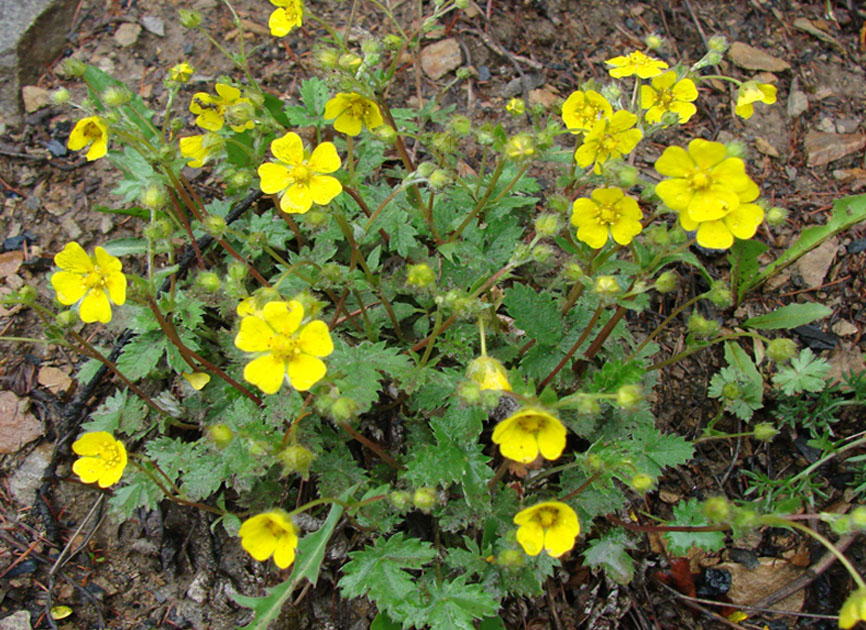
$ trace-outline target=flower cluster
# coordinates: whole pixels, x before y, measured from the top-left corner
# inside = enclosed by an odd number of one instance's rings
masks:
[[[760,84],[756,81],[748,81],[741,84],[738,90],[735,112],[738,116],[748,120],[754,113],[754,108],[753,103],[760,102],[767,104],[775,104],[777,91],[775,86],[768,84]]]
[[[759,188],[745,172],[745,165],[742,159],[728,156],[725,144],[695,138],[689,144],[687,150],[677,146],[668,146],[654,165],[658,172],[668,177],[657,184],[656,193],[668,207],[679,213],[680,224],[687,231],[697,231],[697,243],[706,248],[727,249],[733,245],[734,238],[747,239],[754,235],[764,216],[763,208],[753,203],[759,196]]]
[[[302,0],[270,0],[270,2],[278,8],[273,11],[269,18],[268,24],[271,34],[277,37],[283,37],[297,27],[301,27],[303,22],[304,8]]]
[[[255,124],[250,116],[237,116],[238,112],[247,113],[252,113],[254,108],[251,99],[241,97],[240,89],[221,83],[215,83],[216,95],[200,92],[194,94],[189,106],[189,111],[196,115],[195,124],[201,128],[210,131],[220,131],[228,120],[230,127],[237,133],[253,128]]]
[[[640,89],[640,104],[642,109],[646,109],[645,119],[651,123],[659,123],[667,112],[671,112],[677,115],[679,124],[684,124],[696,113],[697,109],[693,102],[698,98],[698,91],[692,79],[685,78],[678,80],[675,72],[670,71],[652,78],[650,85],[642,85]]]
[[[294,390],[307,391],[326,374],[326,367],[321,358],[330,355],[334,348],[327,325],[322,320],[314,320],[302,325],[305,310],[299,301],[276,301],[265,304],[259,312],[243,317],[234,343],[240,350],[258,355],[244,368],[244,378],[267,394],[277,393],[286,377]]]
[[[118,258],[110,255],[101,247],[96,247],[93,255],[89,256],[76,241],[67,244],[53,259],[60,270],[51,275],[50,281],[60,303],[68,306],[79,303],[79,315],[84,323],[100,322],[108,323],[112,318],[111,302],[119,306],[124,304],[126,299],[126,278],[122,272],[122,265]]]
[[[602,165],[611,159],[615,159],[630,153],[637,145],[643,136],[643,132],[635,126],[638,120],[637,116],[625,110],[619,110],[608,117],[602,118],[594,124],[584,138],[583,143],[577,150],[575,154],[576,162],[582,169],[594,164],[594,173],[600,174]]]
[[[625,56],[618,56],[605,61],[610,66],[609,73],[613,78],[622,78],[635,75],[641,79],[648,79],[659,75],[669,66],[666,62],[650,57],[639,51],[635,51]]]

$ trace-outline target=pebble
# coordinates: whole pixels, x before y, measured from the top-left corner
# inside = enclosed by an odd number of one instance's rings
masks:
[[[836,130],[840,133],[851,133],[855,132],[859,128],[860,124],[859,120],[847,118],[843,118],[836,121]]]
[[[24,86],[22,89],[22,98],[26,113],[32,113],[43,107],[49,105],[51,101],[50,96],[51,92],[47,89],[36,86]]]
[[[859,332],[859,328],[853,324],[846,320],[840,320],[832,326],[832,331],[836,334],[840,336],[848,336],[853,335]]]
[[[790,65],[785,61],[742,42],[734,42],[727,53],[732,62],[739,67],[749,70],[777,72],[784,71],[790,69]]]
[[[18,611],[0,620],[0,630],[33,630],[30,621],[30,613],[26,611]]]
[[[114,224],[113,219],[109,216],[106,215],[101,218],[100,227],[100,232],[104,235],[108,234],[114,228]]]
[[[83,233],[82,229],[78,225],[71,217],[67,217],[61,221],[61,225],[63,229],[69,237],[70,239],[75,240],[79,238]]]
[[[122,23],[118,28],[113,37],[117,44],[122,47],[128,47],[136,43],[142,29],[138,24],[128,23]]]
[[[420,52],[420,60],[422,69],[428,77],[435,80],[440,78],[452,70],[460,66],[462,62],[462,52],[456,39],[452,38],[448,38],[434,43],[427,46]]]
[[[151,16],[145,16],[141,18],[141,25],[149,32],[160,37],[164,37],[165,33],[165,26],[163,20],[157,17]]]
[[[13,499],[23,506],[31,506],[35,500],[36,493],[42,483],[42,479],[46,469],[50,464],[53,446],[49,444],[43,444],[34,449],[9,479],[8,483]]]
[[[847,134],[825,133],[817,131],[811,131],[805,135],[804,144],[807,156],[807,165],[811,167],[823,165],[860,150],[866,147],[866,135],[860,134]]]
[[[789,95],[787,106],[787,112],[790,117],[794,118],[798,117],[807,111],[809,106],[808,97],[805,92],[798,90],[792,90]]]
[[[29,399],[20,398],[10,391],[0,392],[0,453],[15,453],[24,446],[42,436],[42,424],[29,410]]]
[[[819,122],[816,127],[820,131],[827,133],[836,133],[836,125],[832,119],[828,117],[823,117]]]

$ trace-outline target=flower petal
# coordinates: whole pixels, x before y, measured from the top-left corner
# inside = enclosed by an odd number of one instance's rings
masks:
[[[336,171],[340,168],[342,163],[334,144],[330,142],[323,142],[316,147],[311,156],[308,163],[310,169],[317,173],[330,173]]]
[[[260,189],[266,194],[275,194],[284,190],[293,182],[289,176],[289,170],[282,165],[272,162],[266,162],[258,167],[258,174],[260,178]]]
[[[763,220],[764,212],[762,208],[756,204],[741,204],[740,206],[727,214],[723,220],[726,226],[735,237],[741,239],[751,239],[755,234],[758,227]]]
[[[294,166],[300,165],[304,159],[304,150],[303,143],[299,135],[293,132],[288,132],[283,136],[272,141],[270,148],[274,156],[283,163]]]
[[[81,274],[64,271],[58,271],[51,276],[50,281],[57,295],[57,298],[60,303],[68,306],[76,303],[83,297],[87,290],[87,288],[84,282],[84,278]]]
[[[350,110],[347,110],[340,115],[334,122],[334,127],[336,131],[351,136],[355,136],[359,135],[362,129],[362,120],[352,114]]]
[[[295,558],[295,551],[297,543],[297,537],[292,534],[286,533],[278,538],[275,545],[274,554],[274,562],[279,568],[284,569],[290,566],[293,562]]]
[[[566,443],[566,430],[560,421],[552,416],[549,416],[544,424],[537,434],[537,443],[542,456],[548,460],[554,460],[558,458],[564,450]]]
[[[669,177],[682,178],[689,176],[694,169],[695,165],[691,157],[686,150],[678,146],[668,146],[655,163],[654,168],[661,174]]]
[[[102,459],[97,457],[83,457],[78,459],[73,463],[72,470],[81,480],[84,483],[95,483],[105,471],[104,463]]]
[[[94,270],[94,263],[81,246],[77,242],[73,241],[67,244],[54,258],[55,263],[61,270],[82,274],[86,274]]]
[[[704,169],[708,169],[718,164],[724,160],[727,154],[727,149],[724,144],[717,142],[709,141],[699,138],[695,138],[689,143],[688,152],[695,164],[699,167]]]
[[[517,540],[527,554],[533,556],[539,555],[544,545],[545,536],[543,528],[537,522],[531,521],[519,527],[516,536]]]
[[[263,352],[269,350],[269,342],[275,333],[267,323],[258,317],[254,316],[247,316],[242,318],[238,334],[236,336],[234,342],[236,347],[245,352]]]
[[[280,208],[287,213],[296,213],[301,214],[305,213],[309,210],[313,203],[311,190],[308,184],[304,184],[296,183],[287,189],[281,198]]]
[[[594,249],[599,249],[603,247],[608,240],[609,235],[607,227],[594,220],[581,225],[577,233],[578,240],[585,243]]]
[[[302,328],[299,335],[300,347],[303,352],[307,354],[319,357],[324,357],[329,355],[334,351],[334,347],[327,324],[323,321],[319,320],[314,320]]]
[[[686,179],[680,178],[662,180],[656,185],[655,192],[667,206],[676,211],[685,211],[694,196],[694,190]]]
[[[611,235],[617,244],[622,245],[626,245],[630,244],[634,237],[642,231],[642,226],[639,220],[631,219],[623,216],[618,222],[610,226]]]
[[[276,538],[270,530],[268,526],[270,522],[268,514],[262,514],[247,520],[239,531],[242,547],[255,559],[259,561],[265,561],[273,554],[276,544]]]
[[[89,432],[84,434],[73,443],[72,449],[76,454],[86,456],[96,456],[105,449],[113,446],[117,442],[113,437],[111,433],[104,431],[99,431],[95,432]]]
[[[119,306],[124,304],[126,299],[126,292],[127,282],[123,273],[117,272],[108,275],[105,280],[110,299],[114,303]]]
[[[257,387],[267,394],[273,394],[279,391],[284,379],[286,372],[285,365],[283,361],[272,354],[266,354],[253,360],[244,367],[244,379]]]
[[[342,186],[338,179],[331,176],[323,175],[311,177],[309,189],[313,202],[320,205],[324,205],[329,203],[338,195],[343,191]]]
[[[734,240],[733,236],[728,228],[722,220],[708,221],[699,224],[697,234],[697,243],[703,247],[711,249],[717,249],[721,250],[730,248],[733,244]]]
[[[325,364],[318,358],[311,355],[303,354],[299,354],[288,361],[288,376],[292,387],[299,391],[308,391],[313,385],[324,377],[327,371]]]
[[[92,323],[96,321],[103,323],[108,323],[111,319],[111,308],[107,293],[104,289],[98,288],[94,288],[87,293],[82,300],[79,307],[79,314],[83,322],[88,323]]]
[[[286,301],[276,301],[267,303],[262,310],[262,314],[265,320],[275,332],[282,335],[289,336],[294,334],[298,329],[304,315],[304,309],[302,304],[296,300]]]

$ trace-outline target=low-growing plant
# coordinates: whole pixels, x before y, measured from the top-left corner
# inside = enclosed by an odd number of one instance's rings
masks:
[[[629,583],[637,569],[629,553],[638,531],[664,531],[668,553],[684,556],[693,545],[719,550],[729,528],[735,536],[766,525],[802,530],[833,550],[833,543],[792,516],[790,498],[821,495],[806,471],[781,479],[752,477],[751,504],[735,505],[722,498],[682,501],[666,525],[644,525],[616,516],[655,486],[666,469],[687,463],[696,442],[658,429],[649,399],[662,368],[721,343],[726,364],[712,379],[708,393],[719,411],[696,440],[745,438],[768,442],[781,430],[795,426],[826,442],[823,458],[838,457],[864,440],[831,439],[839,407],[863,403],[863,375],[848,377],[852,393],[826,384],[826,363],[787,339],[764,336],[825,317],[830,309],[805,302],[729,326],[701,314],[702,301],[724,310],[809,249],[866,217],[866,195],[837,201],[829,224],[807,228],[793,246],[762,271],[757,260],[768,248],[753,237],[769,211],[747,169],[742,146],[689,137],[682,126],[696,115],[701,84],[721,78],[738,86],[734,114],[748,119],[757,103],[775,103],[775,87],[704,72],[725,54],[725,39],[713,37],[707,54],[694,64],[669,64],[639,50],[608,60],[611,81],[589,81],[553,111],[515,97],[505,107],[512,120],[475,122],[419,91],[415,107],[395,107],[405,53],[417,58],[421,38],[466,1],[434,1],[423,21],[407,28],[385,3],[369,2],[388,24],[388,36],[349,43],[350,24],[330,24],[310,2],[275,0],[269,28],[275,37],[293,37],[301,25],[321,33],[315,55],[318,73],[301,81],[298,98],[281,99],[261,87],[248,65],[242,22],[234,12],[238,49],[231,52],[209,34],[196,11],[181,11],[181,24],[204,33],[238,70],[185,100],[181,91],[196,71],[185,60],[167,71],[165,108],[157,113],[132,90],[94,67],[69,60],[67,70],[84,81],[89,91],[67,145],[118,168],[118,212],[140,218],[142,235],[85,249],[73,241],[55,255],[54,305],[28,287],[4,299],[29,305],[43,320],[48,340],[86,356],[76,378],[85,384],[107,369],[121,386],[91,414],[75,444],[73,471],[84,482],[113,487],[109,504],[121,519],[166,499],[210,512],[253,558],[292,571],[263,597],[237,596],[256,616],[247,628],[266,628],[303,578],[315,585],[330,537],[339,525],[357,529],[359,541],[340,570],[340,593],[374,601],[383,627],[474,628],[477,620],[492,620],[506,597],[539,596],[565,553],[578,553],[617,582]],[[841,627],[865,618],[866,585],[840,553],[859,588],[842,608]],[[627,315],[647,311],[658,294],[680,301],[653,331]],[[715,278],[694,249],[729,250],[730,279]],[[667,357],[655,340],[686,316],[683,350]],[[207,197],[182,174],[185,166],[206,170],[225,194]],[[837,532],[863,529],[865,507],[828,519]],[[758,412],[765,421],[733,435],[715,428],[723,418],[749,422]],[[307,510],[323,517],[316,532],[302,532],[293,517]],[[689,297],[679,280],[692,273],[705,291]],[[542,190],[537,174],[555,172],[555,190]],[[81,325],[104,324],[96,343]],[[637,154],[651,159],[654,171],[635,167]],[[660,154],[648,141],[665,138]],[[455,83],[471,73],[458,68]]]

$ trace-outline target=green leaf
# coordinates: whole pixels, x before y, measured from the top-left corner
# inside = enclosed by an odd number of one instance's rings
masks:
[[[742,295],[759,285],[778,272],[826,240],[860,222],[866,220],[866,194],[861,194],[840,199],[835,201],[830,220],[824,226],[810,226],[804,229],[797,240],[753,279],[744,283],[739,292]]]
[[[752,407],[756,409],[762,407],[763,393],[763,379],[752,360],[745,352],[740,345],[735,342],[729,341],[725,343],[725,357],[728,365],[738,372],[744,379],[744,389],[743,394],[746,399],[758,402],[758,407]]]
[[[813,392],[820,392],[826,387],[826,378],[831,366],[822,358],[816,357],[810,349],[806,348],[797,357],[793,358],[789,366],[782,369],[773,378],[773,383],[782,389],[785,394],[792,396],[806,391]]]
[[[624,529],[616,528],[600,538],[589,542],[589,546],[583,555],[586,564],[592,567],[600,567],[604,569],[607,576],[619,584],[628,585],[634,577],[634,562],[625,549],[630,545]]]
[[[89,93],[96,103],[98,111],[104,111],[105,107],[101,102],[101,94],[109,87],[116,87],[128,90],[124,83],[110,76],[95,66],[87,65],[83,77],[88,86]],[[153,138],[156,134],[155,130],[149,123],[153,115],[153,111],[147,108],[138,94],[130,91],[131,97],[129,103],[120,108],[126,115],[139,129],[147,139]]]
[[[157,365],[165,350],[165,335],[160,331],[153,331],[135,337],[127,343],[117,361],[117,368],[128,378],[134,382],[148,375]]]
[[[111,433],[119,432],[128,435],[132,435],[141,429],[143,422],[147,416],[147,410],[143,401],[135,396],[129,396],[128,390],[124,389],[116,392],[107,398],[91,415],[91,420],[82,425],[82,429],[89,432],[96,431],[105,431]]]
[[[373,546],[362,550],[349,553],[350,561],[342,567],[343,575],[338,584],[344,597],[367,596],[376,603],[378,608],[398,618],[404,618],[405,613],[403,609],[404,601],[417,595],[416,577],[404,569],[417,569],[432,561],[437,554],[430,543],[412,538],[406,538],[402,532],[388,537],[379,537]],[[430,621],[423,621],[421,627]]]
[[[333,375],[334,383],[339,387],[342,394],[355,400],[358,404],[359,414],[367,411],[378,398],[381,390],[380,382],[389,376],[398,381],[409,373],[411,366],[409,358],[401,353],[398,348],[387,348],[384,342],[375,343],[365,342],[352,346],[338,340],[335,344],[335,351],[329,358],[329,375]]]
[[[299,91],[305,106],[310,114],[314,116],[323,116],[325,107],[325,103],[329,100],[329,90],[326,82],[316,77],[303,80]]]
[[[662,434],[655,427],[647,426],[640,426],[634,433],[636,467],[643,472],[657,478],[665,467],[675,467],[683,464],[691,460],[694,454],[694,445],[681,436],[673,434]]]
[[[474,621],[497,613],[499,602],[479,584],[466,584],[467,576],[464,574],[452,581],[433,581],[426,583],[421,605],[413,606],[405,605],[403,608],[405,612],[404,627],[414,626],[420,628],[428,626],[433,630],[475,630]]]
[[[117,257],[129,255],[134,255],[145,254],[147,251],[147,241],[143,238],[138,238],[131,237],[115,239],[104,244],[103,246],[107,253]]]
[[[402,630],[402,624],[395,622],[384,612],[380,611],[371,623],[369,630]]]
[[[514,318],[516,327],[526,331],[528,337],[536,340],[541,344],[548,346],[556,345],[562,336],[562,320],[553,297],[545,293],[540,293],[525,284],[517,284],[508,290],[503,302],[508,310],[510,316]]]
[[[757,278],[759,270],[758,257],[770,248],[758,240],[736,240],[727,257],[731,267],[731,287],[736,296],[738,302],[742,299],[749,285]]]
[[[804,303],[787,305],[769,313],[751,318],[743,322],[742,326],[746,328],[762,329],[791,329],[831,315],[833,310],[823,304],[813,303]]]
[[[725,533],[720,531],[698,532],[673,532],[669,531],[664,533],[670,553],[678,557],[686,556],[691,547],[698,547],[707,551],[716,551],[724,547]],[[703,526],[709,524],[702,511],[702,503],[693,497],[689,502],[679,502],[673,509],[674,519],[667,525],[678,526]]]
[[[261,597],[252,597],[235,594],[230,596],[240,605],[254,610],[254,620],[242,628],[242,630],[267,630],[269,623],[278,616],[286,600],[290,597],[298,583],[305,578],[315,587],[327,544],[343,512],[343,505],[332,504],[329,514],[325,522],[315,534],[305,536],[299,543],[296,558],[291,576],[281,584],[267,590],[268,595]],[[351,496],[352,488],[341,497],[344,501]]]
[[[164,497],[162,490],[144,473],[140,471],[135,471],[131,473],[127,472],[124,477],[127,481],[126,485],[115,488],[109,500],[109,506],[114,513],[125,520],[133,517],[137,509],[141,507],[152,511]]]
[[[135,206],[130,208],[113,208],[103,205],[96,205],[92,208],[97,212],[109,214],[120,214],[145,219],[149,219],[150,215],[150,211],[145,208]]]
[[[283,101],[276,96],[266,91],[261,91],[264,101],[264,105],[277,122],[279,122],[282,126],[287,128],[291,126],[287,116],[283,110],[284,106]]]

